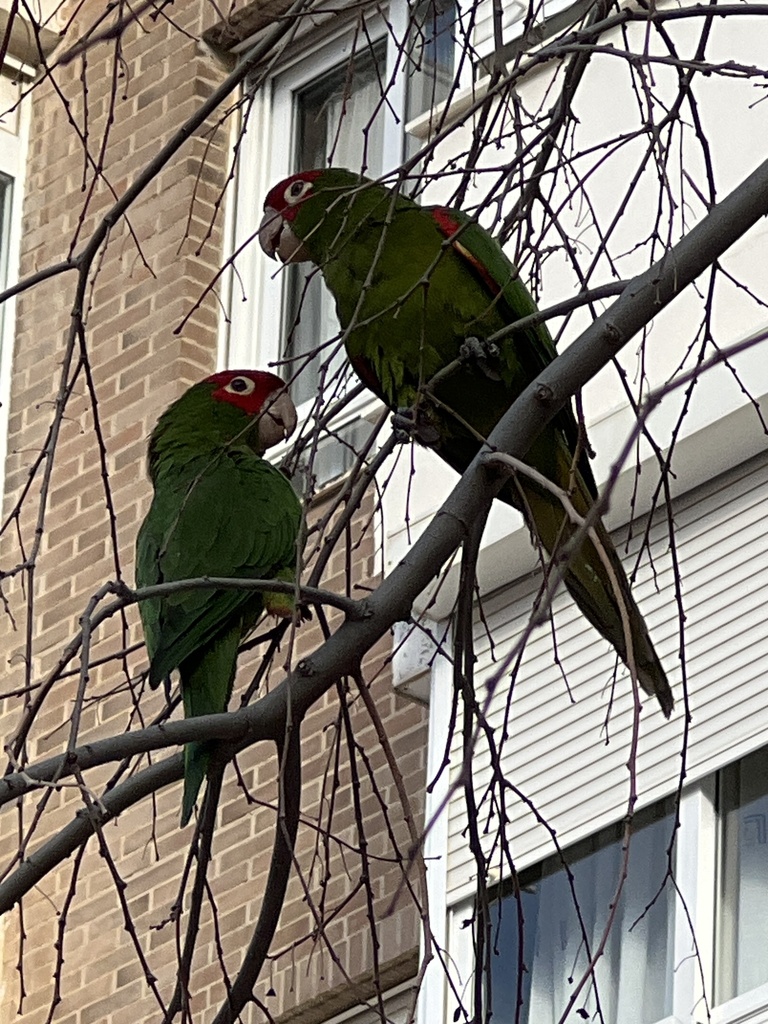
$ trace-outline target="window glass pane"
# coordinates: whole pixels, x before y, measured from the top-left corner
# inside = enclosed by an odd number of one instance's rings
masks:
[[[385,42],[381,41],[372,51],[355,55],[343,65],[295,94],[297,134],[296,145],[296,170],[336,165],[359,169],[365,166],[371,175],[378,176],[382,167],[385,106],[381,101],[382,84],[385,80]],[[298,375],[293,388],[293,398],[297,405],[315,397],[321,382],[321,366],[336,351],[325,379],[344,366],[344,356],[337,341],[317,352],[317,348],[340,332],[333,301],[319,276],[308,264],[289,267],[287,314],[286,376]]]
[[[315,474],[318,480],[323,481],[333,480],[350,470],[357,458],[357,454],[363,447],[371,432],[372,426],[366,419],[357,419],[327,437],[321,440],[318,445],[315,463]]]
[[[722,1002],[768,982],[768,749],[762,749],[723,770],[719,777],[719,810],[721,821],[721,846],[716,957],[716,1001]]]
[[[6,286],[8,269],[8,249],[10,226],[10,216],[12,193],[12,179],[6,175],[0,173],[0,290]],[[3,320],[5,304],[0,306],[0,350],[1,352]]]
[[[427,0],[416,8],[411,21],[406,61],[407,87],[406,120],[409,121],[439,104],[447,97],[454,78],[454,56],[455,50],[454,29],[456,18],[456,5],[454,0]]]
[[[383,40],[372,49],[354,55],[342,65],[296,94],[297,114],[296,170],[331,165],[360,169],[369,168],[375,175],[382,164],[384,119],[379,113],[384,108],[382,93],[386,79],[385,61],[386,45]]]
[[[4,174],[0,173],[0,285],[5,285],[6,276],[6,259],[10,213],[12,179]]]
[[[601,941],[622,868],[623,855],[621,840],[616,833],[604,834],[565,858],[571,866],[575,896],[559,858],[521,875],[519,899],[513,893],[494,904],[491,983],[493,1024],[557,1024]],[[658,892],[667,870],[667,855],[674,819],[667,806],[653,810],[654,819],[639,829],[631,838],[628,874],[602,957],[597,962],[593,977],[582,987],[566,1020],[575,1022],[583,1020],[631,1021],[635,1024],[653,1024],[672,1013],[672,965],[673,891],[670,885]],[[518,997],[522,1000],[518,1017]]]

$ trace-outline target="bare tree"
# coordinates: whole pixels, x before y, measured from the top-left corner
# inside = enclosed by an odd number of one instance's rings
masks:
[[[475,681],[476,565],[483,527],[495,496],[544,427],[568,401],[620,395],[632,418],[615,451],[599,505],[579,525],[579,541],[616,497],[663,522],[675,578],[682,789],[689,722],[685,587],[675,556],[674,460],[702,379],[724,371],[761,418],[755,387],[738,358],[764,340],[765,281],[750,254],[728,258],[768,212],[768,163],[729,161],[733,145],[715,119],[718,89],[728,89],[733,118],[757,139],[764,127],[765,58],[754,58],[750,31],[764,22],[764,4],[619,7],[603,0],[571,6],[550,16],[532,4],[512,34],[503,23],[505,5],[462,4],[452,27],[454,66],[411,126],[408,156],[386,172],[387,183],[467,209],[495,234],[515,259],[563,349],[513,405],[400,563],[382,573],[381,515],[396,467],[411,458],[380,406],[370,407],[363,441],[338,427],[362,391],[342,358],[339,333],[280,361],[293,386],[317,374],[311,409],[283,463],[300,485],[307,512],[297,594],[314,615],[311,626],[262,624],[243,647],[235,699],[228,714],[185,720],[175,714],[180,694],[149,694],[136,603],[178,587],[276,589],[276,581],[197,579],[135,591],[128,563],[139,509],[146,509],[146,482],[119,478],[119,412],[133,383],[143,382],[151,418],[215,359],[217,321],[247,288],[239,271],[255,241],[224,251],[223,216],[248,168],[243,153],[256,99],[302,34],[331,23],[340,12],[311,0],[284,5],[226,76],[216,70],[180,111],[164,109],[166,129],[124,178],[119,147],[131,136],[132,95],[162,104],[162,94],[143,93],[141,81],[160,65],[143,60],[156,35],[197,55],[202,27],[227,21],[211,4],[187,18],[167,3],[64,6],[56,12],[61,41],[52,53],[42,42],[46,25],[24,4],[12,5],[0,54],[9,46],[14,18],[32,28],[40,71],[18,100],[32,107],[32,146],[46,146],[42,114],[53,110],[81,165],[69,182],[57,258],[38,263],[30,233],[21,276],[0,297],[18,303],[18,367],[37,311],[58,306],[36,368],[14,372],[16,450],[9,452],[0,588],[11,675],[5,688],[1,912],[13,916],[19,978],[18,1009],[52,1022],[67,1010],[67,963],[83,941],[95,959],[99,932],[80,938],[77,905],[98,863],[107,912],[119,914],[125,964],[136,965],[127,1001],[151,996],[145,1019],[193,1020],[204,986],[211,1020],[269,1019],[274,964],[306,959],[319,992],[326,972],[387,1021],[384,935],[398,907],[419,924],[420,955],[404,969],[417,989],[430,962],[444,972],[461,1020],[489,1020],[497,877],[517,878],[515,849],[505,830],[510,800],[524,800],[546,829],[546,817],[505,772],[505,750],[519,739],[510,707],[521,660],[534,629],[546,623],[567,563],[547,567],[520,638],[500,649],[494,673]],[[424,635],[453,668],[452,742],[460,760],[434,817],[427,821],[388,706],[392,629]],[[464,799],[477,891],[472,912],[475,974],[461,990],[429,914],[424,842],[437,817],[454,799]],[[100,337],[128,333],[166,302],[162,274],[175,257],[153,251],[151,230],[184,160],[192,187],[174,202],[178,262],[188,261],[190,286],[171,315],[175,329],[152,342],[146,371],[126,353],[118,390],[111,386]],[[371,128],[422,54],[437,8],[411,10],[406,27],[390,25],[401,67],[378,77],[379,100],[365,126],[361,169],[369,170]],[[204,739],[220,741],[193,834],[176,832],[174,800],[163,791],[183,775],[182,743]],[[247,921],[228,900],[228,846],[268,835],[270,850]],[[70,579],[58,590],[42,584],[59,534],[83,552],[91,531],[100,584]],[[640,711],[637,684],[634,689],[622,865],[611,907],[621,902],[634,826]],[[437,578],[445,582],[455,559],[462,569],[452,612],[452,641],[433,632],[423,595]],[[129,882],[138,860],[175,864],[164,904],[143,905],[141,886]],[[380,8],[363,2],[344,11],[354,38],[348,76],[375,50],[370,27]],[[44,978],[26,936],[28,902],[41,892],[52,906]],[[561,1012],[563,1021],[590,986],[614,920],[595,944],[584,934],[588,963]],[[345,451],[346,473],[318,495],[319,454],[330,441]],[[656,477],[616,490],[643,445],[657,459]],[[42,381],[48,393],[27,423],[24,387]],[[490,761],[489,782],[478,792],[472,762],[481,755]],[[352,950],[358,933],[370,951],[365,979]],[[71,483],[87,471],[94,517]],[[663,401],[675,410],[657,436],[653,415]],[[304,907],[300,928],[284,912],[291,899]],[[162,392],[168,364],[187,376]],[[650,524],[638,543],[638,561],[648,560]],[[502,696],[508,709],[500,726],[489,711]],[[672,829],[668,876],[657,883],[675,887]],[[60,462],[63,438],[80,460]],[[567,864],[554,827],[550,849]],[[172,956],[154,942],[173,933]],[[487,16],[490,36],[482,43],[478,26]],[[201,962],[215,980],[195,981]],[[133,431],[130,452],[145,444]]]

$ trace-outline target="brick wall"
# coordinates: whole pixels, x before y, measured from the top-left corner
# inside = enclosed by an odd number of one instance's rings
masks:
[[[150,495],[144,468],[146,439],[159,412],[191,382],[211,371],[215,362],[218,305],[210,296],[199,305],[179,336],[173,333],[221,262],[221,220],[206,235],[227,171],[227,135],[220,131],[213,144],[192,138],[112,231],[88,295],[86,342],[95,385],[117,528],[119,563],[131,584],[133,543]],[[62,1024],[133,1024],[162,1018],[124,924],[120,890],[162,997],[169,1000],[176,974],[177,926],[171,919],[192,830],[178,830],[180,785],[130,809],[89,843],[84,858],[70,857],[0,923],[0,1021],[43,1022],[49,1015]],[[87,53],[87,120],[79,60],[56,72],[56,81],[97,163],[110,109],[110,87],[117,67],[114,115],[103,163],[105,173],[83,211],[93,171],[87,168],[83,193],[83,147],[59,94],[44,81],[33,94],[21,272],[26,275],[65,259],[77,234],[76,252],[112,201],[110,186],[119,195],[221,77],[197,39],[217,13],[201,0],[193,0],[127,31],[116,64],[114,43],[101,44]],[[338,737],[338,696],[332,691],[304,722],[303,820],[296,849],[300,874],[294,873],[268,970],[256,993],[276,1017],[371,970],[373,946],[362,889],[347,747]],[[58,441],[40,555],[33,579],[22,573],[2,583],[13,617],[0,615],[4,695],[24,687],[27,616],[33,637],[32,681],[38,680],[55,665],[91,594],[116,573],[93,414],[82,371],[68,402]],[[192,984],[194,1021],[210,1020],[224,993],[220,957],[232,975],[258,915],[273,835],[277,763],[263,744],[239,760],[244,781],[258,802],[249,805],[230,770],[222,799],[210,877],[217,914],[205,908]],[[71,270],[18,297],[4,514],[14,509],[52,421],[76,279]],[[392,980],[407,976],[418,941],[418,917],[407,891],[390,907],[400,877],[385,817],[402,853],[408,842],[397,795],[372,724],[352,687],[350,701],[376,911],[380,961],[392,963]],[[425,711],[393,694],[386,662],[390,644],[386,638],[363,666],[417,814],[425,769]],[[29,835],[26,856],[72,819],[83,800],[76,787],[38,792],[19,812],[9,804],[0,813],[1,863],[10,865],[20,837]],[[80,741],[113,734],[138,723],[119,658],[92,673],[80,729]],[[59,680],[30,732],[25,756],[31,761],[66,747],[78,677]],[[32,549],[38,514],[41,473],[37,473],[18,519],[23,551],[15,528],[7,530],[0,547],[1,567],[13,566]],[[371,510],[363,508],[353,530],[353,571],[368,579],[375,569],[372,529],[354,543]],[[98,634],[92,657],[114,654],[123,645],[118,618]],[[25,697],[3,699],[0,724],[6,743],[18,723]],[[326,915],[342,906],[315,939],[306,938],[317,928],[303,886]],[[60,993],[53,989],[59,921],[66,920]],[[303,627],[295,656],[320,642],[317,621]],[[340,558],[331,563],[324,585],[343,591],[346,582]],[[329,790],[336,795],[327,856],[317,824],[327,824]],[[145,694],[138,707],[147,722],[161,707],[160,694]],[[17,966],[23,934],[25,999],[18,1017],[21,978]],[[95,791],[115,768],[89,773],[87,783]],[[86,4],[69,42],[98,12]],[[145,660],[141,650],[127,656],[133,678]],[[140,640],[136,616],[130,611],[128,641]],[[243,1019],[263,1020],[263,1012],[252,1006]],[[378,795],[365,776],[367,761],[375,775]],[[305,1019],[324,1016],[314,1003]],[[279,658],[270,679],[281,678]],[[331,1008],[345,1002],[336,990]]]

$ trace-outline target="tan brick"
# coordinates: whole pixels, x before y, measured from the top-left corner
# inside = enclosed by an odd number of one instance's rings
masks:
[[[221,215],[200,257],[193,253],[207,231],[227,170],[229,138],[223,131],[211,147],[194,138],[148,188],[128,214],[156,277],[145,271],[124,220],[114,226],[89,303],[87,337],[107,455],[123,567],[130,582],[135,533],[151,494],[144,465],[147,438],[162,409],[215,366],[219,305],[209,296],[176,336],[173,329],[191,312],[221,262]],[[35,678],[55,665],[88,600],[102,580],[115,576],[89,397],[81,376],[63,422],[35,588]],[[120,81],[114,124],[104,171],[121,194],[185,115],[221,78],[208,59],[163,18],[146,18],[120,41],[128,75]],[[68,1024],[136,1024],[157,1018],[157,1008],[127,935],[115,886],[92,838],[70,914],[63,999],[56,1018]],[[261,907],[274,833],[277,772],[273,746],[261,743],[240,757],[242,769],[258,803],[250,805],[228,771],[209,873],[229,970],[236,971]],[[177,895],[193,829],[177,828],[181,786],[175,784],[106,827],[103,835],[120,871],[140,942],[167,998],[176,975],[176,925],[156,928],[168,915]],[[9,488],[20,489],[50,424],[74,292],[74,275],[68,274],[19,299],[10,424]],[[35,94],[22,258],[25,273],[65,256],[82,209],[82,155],[57,98],[43,81]],[[322,943],[302,941],[315,927],[301,884],[293,877],[274,949],[281,952],[258,991],[276,990],[266,1001],[275,1015],[342,979]],[[337,695],[331,691],[305,721],[302,812],[308,821],[327,821],[330,778],[322,781],[336,744]],[[399,766],[417,808],[423,780],[425,712],[392,697],[386,668],[375,684],[376,705],[397,743]],[[361,874],[347,753],[342,739],[339,788],[335,796],[333,828],[352,848],[330,843],[326,905],[329,910],[344,902]],[[24,907],[30,946],[40,950],[28,977],[36,987],[18,1024],[37,1024],[47,1011],[56,920],[49,901],[32,894]],[[94,671],[81,721],[81,737],[91,739],[128,729],[131,704],[118,667]],[[326,931],[348,974],[370,967],[370,938],[364,902],[360,894]],[[70,676],[55,687],[30,739],[30,754],[60,753],[66,741],[78,678]],[[205,907],[193,983],[196,1019],[211,1020],[224,992],[209,912]],[[103,135],[113,57],[111,47],[99,46],[89,55],[89,112],[92,152]],[[313,902],[320,901],[326,865],[316,829],[302,824],[296,849]],[[76,816],[82,797],[71,790],[50,796],[35,839],[41,843]],[[381,808],[361,767],[361,799],[372,852],[390,850]],[[410,904],[381,927],[385,946],[418,942],[418,918]],[[19,580],[8,587],[21,632],[0,623],[4,654],[24,650],[24,599]],[[402,849],[408,842],[387,768],[377,780]],[[14,950],[5,959],[0,1020],[15,1019]],[[373,763],[384,764],[375,734],[358,701],[351,713]],[[373,860],[373,888],[382,905],[399,878],[396,867]],[[371,529],[350,553],[354,572],[377,571]],[[62,87],[81,124],[83,95],[78,66],[62,70]],[[116,651],[122,642],[118,617],[100,627],[92,655]],[[113,198],[101,185],[90,200],[79,246]],[[43,887],[59,909],[68,893],[72,858]],[[212,14],[197,0],[172,14],[194,32]],[[346,585],[347,554],[338,549],[326,576],[342,593]],[[322,641],[317,622],[301,631],[294,659]],[[12,850],[18,823],[8,814],[0,816],[0,847]],[[18,699],[2,702],[4,735],[10,734],[22,709]],[[380,672],[389,653],[388,637],[365,662],[366,672]],[[147,720],[161,709],[163,695],[146,693],[140,706]],[[26,545],[34,532],[34,500],[21,519]],[[88,775],[89,786],[103,784],[116,769],[113,764]],[[4,687],[24,682],[18,663],[4,679]],[[241,689],[259,661],[255,654],[239,674]],[[270,687],[282,679],[283,653],[270,671]],[[136,609],[130,609],[131,638],[141,637]],[[133,673],[146,664],[142,650],[129,658]],[[245,1021],[261,1019],[255,1009],[244,1014]]]

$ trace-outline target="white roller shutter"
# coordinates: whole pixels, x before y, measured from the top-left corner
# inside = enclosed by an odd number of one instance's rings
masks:
[[[686,781],[690,782],[768,742],[768,459],[754,460],[675,504],[677,550],[683,581],[691,722]],[[630,683],[625,669],[620,672],[606,729],[614,657],[564,592],[555,602],[558,650],[573,700],[553,659],[551,631],[541,627],[529,642],[507,717],[508,677],[501,680],[488,714],[500,747],[503,777],[522,791],[555,830],[563,847],[621,817],[626,812],[629,789],[628,759],[632,717]],[[651,532],[656,581],[646,563],[633,589],[671,682],[677,704],[669,723],[654,702],[646,698],[641,718],[637,773],[638,808],[674,791],[680,779],[684,710],[678,649],[678,611],[674,597],[672,564],[665,524],[661,519]],[[536,585],[535,581],[501,591],[485,602],[485,614],[499,660],[525,626]],[[449,806],[448,899],[451,904],[472,892],[475,872],[466,837],[466,813],[461,792],[454,793]],[[520,800],[506,795],[507,832],[518,869],[554,851],[546,831]],[[491,778],[489,751],[481,738],[472,761],[481,835],[488,823],[487,850],[498,828],[486,790]],[[477,684],[480,700],[495,670],[484,626],[476,625]],[[461,757],[459,729],[452,751],[452,773],[458,774]],[[625,563],[630,566],[640,542],[634,541]],[[499,873],[507,873],[497,854]],[[505,720],[507,737],[500,739]]]

